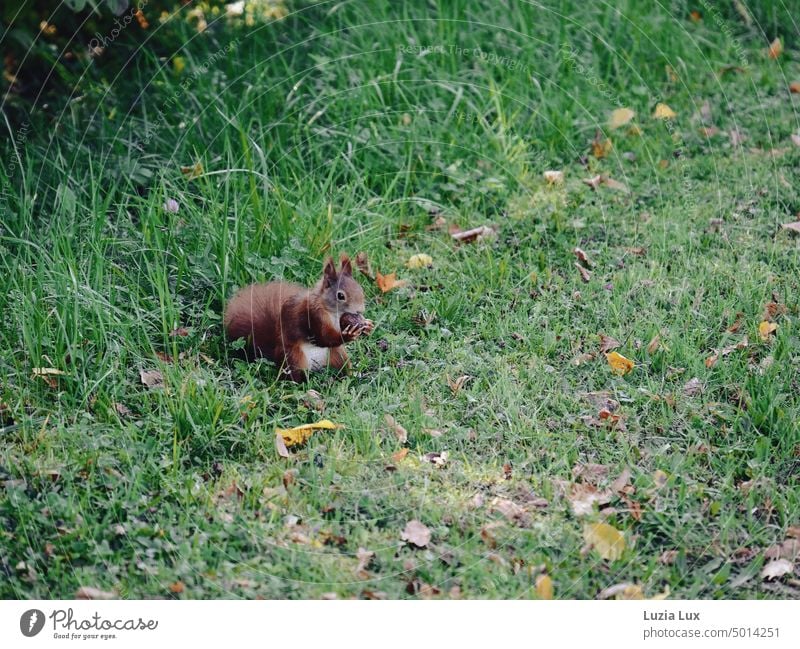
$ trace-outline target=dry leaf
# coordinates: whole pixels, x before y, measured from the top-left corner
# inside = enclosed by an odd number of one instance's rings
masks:
[[[769,58],[773,59],[777,59],[781,55],[783,51],[783,45],[780,38],[775,38],[770,45],[768,50],[768,54]]]
[[[702,392],[703,388],[702,384],[699,378],[695,377],[686,382],[686,383],[683,387],[683,392],[685,396],[691,397],[696,396]]]
[[[655,109],[653,116],[656,119],[660,119],[669,120],[674,119],[677,115],[667,104],[663,103],[658,103]]]
[[[93,587],[81,586],[76,592],[75,599],[84,600],[108,600],[117,599],[118,595],[114,592],[104,591]]]
[[[607,176],[603,175],[601,179],[603,185],[611,189],[625,192],[629,192],[629,188],[623,183]]]
[[[427,546],[431,539],[431,531],[423,524],[419,521],[415,519],[408,522],[401,534],[401,539],[420,548],[423,548]]]
[[[790,135],[791,140],[796,146],[800,147],[800,135],[798,134],[794,134],[794,133]]]
[[[490,506],[493,511],[497,511],[510,521],[525,522],[527,518],[527,514],[524,508],[510,500],[505,498],[496,497],[491,501]]]
[[[653,477],[654,482],[657,488],[663,488],[667,484],[668,478],[667,474],[662,470],[659,469],[654,472]]]
[[[34,376],[58,376],[65,375],[64,371],[55,368],[45,367],[39,368],[33,368],[32,372]]]
[[[398,451],[392,454],[392,459],[396,462],[401,462],[407,455],[410,449],[406,448],[403,448]]]
[[[384,276],[380,272],[376,272],[376,282],[380,290],[384,293],[394,289],[403,287],[408,285],[408,280],[397,280],[395,272],[389,274]]]
[[[575,262],[575,266],[578,270],[581,276],[582,282],[588,283],[591,279],[591,273],[578,262]]]
[[[800,233],[800,221],[796,221],[798,222],[794,222],[782,224],[782,229],[784,229]]]
[[[441,452],[430,452],[422,456],[423,461],[431,463],[440,468],[446,464],[448,457],[448,451],[443,451]]]
[[[543,574],[536,577],[535,586],[536,592],[539,599],[548,600],[552,600],[554,595],[554,587],[552,579],[549,575]]]
[[[606,358],[609,365],[614,373],[621,376],[626,374],[634,368],[635,364],[633,361],[616,352],[606,353]]]
[[[486,225],[482,225],[472,229],[464,231],[459,230],[451,233],[451,237],[456,240],[462,242],[467,242],[480,241],[486,238],[493,237],[496,233],[495,229]]]
[[[597,158],[600,159],[607,157],[613,149],[613,144],[610,139],[602,139],[602,133],[598,130],[592,143],[592,155]]]
[[[624,534],[612,526],[606,523],[594,523],[584,525],[584,539],[587,544],[594,548],[603,559],[613,561],[620,559],[622,555],[626,545]]]
[[[454,380],[451,380],[447,375],[447,383],[451,390],[454,395],[458,393],[464,386],[467,382],[473,378],[472,376],[468,375],[463,375],[458,377]]]
[[[582,182],[587,185],[594,190],[597,190],[602,183],[602,175],[597,175],[593,177],[588,179],[583,179]]]
[[[564,180],[564,172],[559,170],[550,170],[544,172],[543,175],[546,182],[551,185],[558,184],[563,184]]]
[[[181,581],[177,581],[169,585],[169,591],[174,594],[179,594],[185,591],[185,584]]]
[[[180,170],[183,175],[189,180],[194,179],[202,175],[204,171],[202,163],[199,162],[191,166],[181,166]]]
[[[635,115],[634,111],[628,108],[618,108],[612,112],[608,124],[609,129],[613,130],[629,123]]]
[[[680,553],[676,550],[664,550],[659,557],[659,562],[664,565],[670,565],[674,564],[678,557]]]
[[[394,433],[401,444],[405,444],[407,442],[408,434],[405,428],[398,423],[396,421],[393,416],[387,413],[384,418],[386,424]]]
[[[585,251],[578,247],[573,248],[573,253],[578,259],[580,261],[588,267],[592,267],[594,264],[590,260],[587,255]]]
[[[602,334],[598,334],[600,339],[600,352],[605,353],[610,351],[621,346],[621,343],[615,339],[609,336],[607,336],[601,333]]]
[[[164,381],[163,376],[160,371],[156,370],[144,371],[146,370],[140,370],[140,379],[142,384],[151,389],[164,387]]]
[[[280,457],[289,458],[290,454],[287,448],[283,437],[280,433],[276,431],[275,438],[275,445],[277,453]]]
[[[760,323],[758,328],[759,330],[759,335],[762,341],[763,342],[767,342],[772,334],[776,331],[778,327],[777,323],[769,322],[765,320]]]
[[[791,561],[784,559],[779,559],[774,561],[770,561],[765,564],[761,572],[762,579],[767,580],[774,580],[784,576],[793,572],[794,566]]]
[[[698,11],[693,9],[690,13],[690,19],[694,22],[696,23],[702,21],[702,14]]]
[[[660,334],[657,333],[651,340],[647,346],[647,352],[651,355],[655,353],[659,349],[660,345]]]
[[[641,600],[645,599],[642,587],[640,585],[628,583],[620,583],[603,589],[596,597],[601,600],[614,598],[620,600]]]
[[[358,564],[355,570],[355,573],[360,576],[365,572],[375,555],[375,553],[362,547],[359,547],[356,554]]]
[[[287,447],[302,444],[310,438],[314,431],[322,429],[329,430],[344,428],[343,425],[336,424],[329,420],[321,420],[315,423],[307,424],[287,429],[276,428],[275,432],[282,437],[284,442]]]
[[[594,513],[594,504],[602,505],[609,504],[612,494],[608,491],[600,491],[593,485],[587,483],[573,484],[567,497],[570,503],[573,512],[575,516],[584,516]]]
[[[420,253],[421,254],[416,254],[409,258],[409,259],[406,263],[406,267],[410,269],[418,269],[431,267],[433,263],[432,257],[428,254]]]

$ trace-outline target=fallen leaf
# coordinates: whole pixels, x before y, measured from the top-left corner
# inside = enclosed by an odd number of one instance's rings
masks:
[[[773,59],[777,59],[781,55],[783,51],[783,45],[780,38],[775,38],[770,45],[768,50],[768,54],[769,58]]]
[[[78,588],[75,595],[75,599],[84,600],[108,600],[117,599],[118,595],[113,592],[104,591],[93,587],[82,586]]]
[[[777,559],[779,560],[770,561],[765,564],[761,572],[762,579],[767,580],[774,580],[784,576],[793,572],[794,566],[792,562],[786,559]]]
[[[597,130],[596,134],[591,146],[592,150],[592,155],[597,158],[600,159],[607,157],[613,149],[613,144],[610,139],[603,139],[601,131]]]
[[[420,548],[423,548],[427,546],[431,539],[431,531],[423,524],[415,519],[410,521],[406,524],[405,528],[401,533],[401,539]]]
[[[624,534],[612,526],[606,523],[585,524],[583,534],[585,542],[593,548],[604,560],[614,561],[620,559],[622,555],[626,545]]]
[[[597,599],[603,600],[612,598],[622,600],[641,600],[645,599],[642,587],[640,585],[628,583],[619,583],[604,589],[597,594]]]
[[[406,267],[410,269],[418,269],[431,267],[433,263],[432,257],[428,254],[420,253],[421,254],[416,254],[410,257],[406,263]]]
[[[408,285],[408,280],[397,280],[395,272],[389,274],[384,276],[380,272],[376,272],[376,282],[380,290],[384,293],[394,289],[404,287]]]
[[[142,384],[151,389],[160,388],[164,387],[164,381],[162,373],[157,370],[149,370],[151,371],[140,370],[140,379]]]
[[[315,430],[330,430],[344,428],[343,425],[336,424],[329,420],[321,420],[317,422],[286,429],[275,428],[275,432],[282,437],[285,444],[288,447],[301,444],[309,439]]]
[[[442,467],[446,464],[448,457],[448,451],[443,451],[441,452],[430,452],[422,456],[422,460],[429,463],[433,464],[438,467]]]
[[[177,581],[169,585],[169,591],[174,594],[179,594],[185,591],[185,584],[181,581]]]
[[[582,182],[587,185],[594,190],[597,190],[602,183],[602,175],[596,175],[591,178],[587,179],[583,179]]]
[[[659,557],[659,562],[663,565],[670,565],[674,564],[678,557],[680,553],[676,550],[664,550]]]
[[[406,448],[403,448],[398,451],[392,454],[392,459],[396,462],[401,462],[407,455],[410,449]]]
[[[202,175],[204,171],[202,163],[198,162],[191,166],[180,166],[181,173],[185,176],[187,180],[191,180],[196,178]]]
[[[657,469],[653,475],[653,479],[655,484],[657,488],[662,488],[666,485],[668,480],[668,476],[663,470]]]
[[[647,346],[647,352],[651,355],[655,353],[659,349],[660,345],[660,334],[657,333],[651,340]]]
[[[580,261],[588,267],[592,267],[594,264],[590,260],[587,255],[585,251],[578,247],[573,248],[573,253],[578,259]]]
[[[703,386],[699,378],[695,377],[686,382],[686,383],[683,387],[683,392],[685,396],[691,397],[696,396],[702,392]]]
[[[539,599],[548,600],[552,600],[554,595],[554,587],[552,579],[549,575],[544,574],[537,577],[535,583],[535,589]]]
[[[667,104],[663,103],[658,103],[655,109],[653,116],[656,119],[670,120],[674,119],[678,115]]]
[[[621,346],[621,343],[617,340],[609,336],[607,336],[601,333],[602,334],[598,334],[600,339],[600,352],[605,353],[610,351]]]
[[[396,421],[393,416],[387,413],[384,418],[384,420],[387,425],[394,433],[401,444],[406,444],[408,436],[407,430]]]
[[[459,230],[451,233],[451,237],[456,240],[462,242],[467,242],[480,241],[486,238],[493,237],[496,233],[495,229],[486,225],[482,225],[472,229],[463,231]]]
[[[591,279],[591,273],[578,262],[575,262],[575,266],[578,270],[581,276],[582,282],[588,283]]]
[[[586,463],[584,464],[577,464],[573,467],[572,472],[573,478],[577,479],[579,478],[584,482],[596,485],[608,476],[609,470],[608,465],[593,463]]]
[[[702,127],[698,129],[700,134],[705,137],[710,138],[720,134],[721,130],[717,127],[712,125],[713,126]]]
[[[608,504],[611,499],[611,493],[607,491],[600,491],[593,485],[586,483],[573,484],[567,497],[570,503],[573,512],[575,516],[585,516],[594,513],[594,504],[603,505]]]
[[[759,335],[762,341],[763,342],[767,342],[772,334],[776,331],[778,327],[777,323],[769,322],[765,320],[760,323],[758,328],[759,330]]]
[[[280,433],[276,431],[275,438],[275,444],[276,450],[279,456],[285,458],[289,458],[290,454],[287,448],[283,437]]]
[[[792,142],[797,146],[800,147],[800,134],[796,134],[792,133],[790,137]]]
[[[527,522],[528,517],[525,509],[516,503],[509,499],[497,497],[491,501],[490,505],[491,511],[497,511],[510,521],[518,522],[522,523]]]
[[[451,380],[447,375],[447,382],[453,394],[454,395],[458,393],[464,386],[467,382],[473,378],[472,376],[468,375],[463,375],[458,377],[454,380]]]
[[[800,94],[800,81],[795,81],[790,83],[789,87],[790,93],[796,94]]]
[[[609,129],[613,130],[629,123],[635,115],[634,111],[628,108],[619,108],[612,111],[608,124]]]
[[[47,367],[42,367],[40,368],[33,368],[32,372],[34,376],[60,376],[67,374],[63,371],[55,368]]]
[[[611,189],[625,192],[629,192],[629,188],[625,184],[610,177],[604,175],[601,179],[602,184],[607,187]]]
[[[782,229],[784,229],[800,233],[800,221],[796,221],[798,222],[794,222],[782,224]]]
[[[696,23],[702,21],[702,15],[699,11],[695,10],[694,10],[690,12],[690,19],[694,22]]]
[[[550,170],[544,172],[543,175],[546,182],[551,185],[559,184],[563,184],[564,180],[564,172],[559,170]]]
[[[362,547],[359,547],[356,553],[356,557],[359,562],[354,572],[361,577],[368,567],[375,555],[375,553]]]
[[[634,368],[635,363],[631,360],[614,351],[606,354],[606,358],[609,365],[614,373],[621,376],[626,374]]]

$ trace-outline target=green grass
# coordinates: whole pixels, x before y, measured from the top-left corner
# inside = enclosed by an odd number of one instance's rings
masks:
[[[551,574],[558,598],[590,598],[619,581],[641,584],[648,597],[666,591],[680,598],[797,597],[797,580],[761,581],[764,551],[800,522],[798,399],[798,238],[779,228],[800,210],[797,98],[786,87],[800,76],[800,54],[789,48],[777,62],[765,57],[766,38],[731,15],[709,15],[695,25],[683,3],[553,1],[544,3],[449,2],[289,4],[289,18],[248,28],[217,21],[201,36],[177,18],[123,70],[108,64],[86,77],[73,99],[34,108],[14,173],[11,143],[2,150],[4,208],[0,233],[0,591],[4,598],[71,597],[80,585],[115,590],[125,597],[226,597],[413,596],[415,583],[472,598],[533,598],[538,574]],[[277,381],[274,366],[234,361],[221,333],[221,309],[239,285],[279,277],[311,284],[328,252],[364,250],[382,273],[396,270],[411,286],[384,294],[362,277],[376,333],[350,347],[355,371],[344,379],[315,374],[306,386]],[[608,510],[577,517],[563,494],[586,462],[608,465],[608,482],[628,467],[640,521],[617,495]],[[584,552],[583,525],[603,519],[626,533],[627,549],[617,562]],[[346,428],[316,434],[286,461],[274,451],[274,428],[312,422],[324,415]],[[607,131],[615,147],[605,160],[589,156],[591,140],[617,105],[635,109],[642,136]],[[496,239],[457,246],[445,230],[428,229],[438,215],[461,228],[496,223]],[[616,338],[637,367],[623,378],[613,375],[599,350],[599,333]],[[586,395],[600,390],[619,402],[624,428],[595,424],[599,409]],[[699,135],[697,113],[707,99],[717,128],[747,134],[745,143]],[[432,529],[430,547],[413,551],[399,535],[411,518]],[[769,341],[762,342],[757,331],[767,302],[786,306]],[[398,463],[391,458],[402,446],[383,421],[387,412],[408,430],[408,456]],[[590,188],[580,181],[601,172],[627,184],[631,192]],[[508,521],[490,503],[504,497],[529,510],[521,521]],[[594,264],[588,284],[574,267],[573,247],[583,247]],[[166,388],[150,391],[139,381],[139,371],[160,369]],[[749,345],[705,366],[711,350],[739,342],[747,334]],[[417,251],[433,256],[433,269],[407,270],[403,263]],[[650,118],[657,101],[679,113],[671,126]],[[358,548],[376,552],[367,575],[356,575]],[[564,187],[546,187],[542,171],[564,169]],[[448,451],[442,468],[420,460],[426,453]],[[197,162],[205,173],[190,181],[179,169]],[[703,393],[687,397],[683,385],[696,376]],[[48,381],[32,373],[43,366],[64,371]],[[447,378],[473,377],[454,394]],[[321,413],[306,393],[310,388],[323,395]],[[168,197],[181,203],[177,215],[162,209]],[[746,71],[719,74],[721,66],[746,64]],[[665,550],[678,551],[673,564],[658,561]],[[646,346],[658,332],[662,346],[651,354]],[[108,56],[129,57],[123,41]],[[170,60],[176,55],[187,61],[180,74]]]

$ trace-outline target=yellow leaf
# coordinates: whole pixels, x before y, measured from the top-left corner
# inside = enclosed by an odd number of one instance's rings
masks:
[[[564,172],[560,170],[547,170],[549,171],[544,171],[543,176],[546,182],[550,185],[563,184],[564,180]]]
[[[46,367],[41,368],[33,368],[32,372],[36,376],[48,376],[65,375],[64,371],[54,368]]]
[[[174,72],[179,75],[180,75],[185,68],[186,63],[184,57],[177,56],[172,59]]]
[[[607,157],[613,149],[613,142],[609,139],[601,140],[598,135],[592,143],[592,152],[593,156],[599,159]]]
[[[343,426],[332,422],[329,420],[322,420],[315,423],[307,424],[287,429],[276,428],[276,435],[280,435],[287,447],[301,444],[311,437],[315,430],[324,429],[334,429],[343,428]]]
[[[417,269],[429,267],[433,264],[433,260],[431,256],[427,254],[421,253],[420,254],[416,254],[409,258],[409,259],[406,263],[406,267],[410,269]]]
[[[393,289],[403,287],[409,283],[405,280],[398,280],[396,277],[396,273],[391,273],[384,276],[380,272],[376,272],[376,282],[381,291],[385,293]]]
[[[635,115],[634,111],[628,108],[618,108],[611,113],[608,125],[609,129],[616,129],[624,125],[628,124]]]
[[[769,340],[771,334],[777,330],[778,326],[776,323],[772,323],[765,320],[759,324],[759,334],[762,341],[765,342]]]
[[[655,109],[653,116],[656,119],[660,119],[669,120],[673,119],[678,115],[666,104],[662,103],[658,103]]]
[[[612,526],[604,523],[585,524],[583,533],[585,542],[593,547],[602,558],[608,560],[613,561],[617,560],[621,557],[626,545],[623,533]]]
[[[535,585],[537,595],[541,599],[548,600],[552,600],[554,595],[554,589],[553,582],[550,576],[546,575],[539,575],[536,580]]]
[[[768,56],[772,59],[776,59],[780,56],[783,51],[783,46],[780,38],[775,38],[770,45],[768,52]]]
[[[199,162],[191,166],[181,166],[180,170],[183,175],[189,180],[194,179],[202,175],[204,171],[202,163]]]
[[[615,351],[606,354],[607,361],[615,373],[621,376],[626,374],[634,368],[635,364],[633,361],[623,356]]]

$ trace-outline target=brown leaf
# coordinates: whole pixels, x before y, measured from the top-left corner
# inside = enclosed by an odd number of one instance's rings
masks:
[[[133,412],[124,404],[118,402],[114,402],[113,405],[115,410],[119,416],[124,417],[129,417]]]
[[[441,452],[430,452],[422,456],[422,460],[429,463],[433,464],[438,467],[442,467],[446,464],[448,457],[448,453],[446,450]]]
[[[586,269],[578,262],[575,262],[575,266],[578,270],[581,276],[581,279],[586,283],[590,282],[591,277],[591,273]]]
[[[163,376],[159,370],[152,370],[146,371],[144,370],[140,370],[140,379],[142,384],[151,389],[164,388],[164,381]]]
[[[660,345],[660,335],[658,332],[651,340],[647,346],[647,352],[652,355],[659,349]]]
[[[94,587],[82,586],[76,592],[75,599],[84,600],[108,600],[117,599],[118,595],[114,592],[104,591]]]
[[[190,333],[188,329],[184,327],[180,327],[172,330],[169,334],[170,337],[187,337]]]
[[[573,484],[570,492],[567,497],[570,503],[573,513],[577,516],[584,516],[594,513],[594,504],[602,505],[610,503],[611,495],[608,491],[600,491],[593,485],[586,483]]]
[[[465,231],[459,230],[451,233],[451,237],[457,241],[464,243],[469,242],[481,241],[482,239],[493,237],[496,233],[495,228],[486,225],[482,225]]]
[[[789,84],[789,87],[790,93],[796,94],[800,94],[800,81],[794,81]]]
[[[703,392],[703,386],[699,378],[695,377],[685,383],[683,387],[683,392],[685,396],[691,397],[696,396]]]
[[[181,581],[176,581],[169,586],[169,591],[174,594],[179,594],[185,591],[185,584]]]
[[[427,546],[431,539],[431,531],[423,524],[415,519],[410,521],[406,524],[405,528],[401,533],[401,539],[408,543],[420,548],[423,548]]]
[[[594,265],[589,259],[585,251],[578,247],[573,248],[573,253],[578,259],[580,261],[588,267],[592,267]]]
[[[781,226],[784,229],[800,233],[800,221],[795,221],[797,222],[786,223]]]
[[[407,442],[408,434],[405,428],[398,423],[396,421],[393,416],[387,413],[384,418],[387,425],[394,433],[401,444],[405,444]]]
[[[285,443],[283,436],[278,432],[276,432],[275,437],[275,444],[276,450],[279,456],[285,458],[289,458],[290,454]]]
[[[784,576],[793,572],[794,568],[792,562],[786,559],[777,559],[779,560],[770,561],[765,564],[761,572],[762,579],[767,580],[774,580]]]
[[[356,575],[360,575],[366,571],[375,555],[375,553],[362,547],[359,547],[356,554],[358,564],[355,570]]]
[[[631,475],[630,470],[626,467],[615,480],[611,483],[610,488],[612,492],[619,493],[625,493],[629,487]]]
[[[491,510],[498,512],[510,521],[525,524],[529,522],[529,518],[525,509],[516,503],[509,499],[497,497],[491,501],[490,506]]]
[[[613,149],[613,145],[610,139],[604,139],[599,128],[596,132],[595,137],[591,144],[592,155],[597,158],[600,159],[607,157]]]
[[[380,290],[385,293],[397,288],[401,288],[408,285],[408,280],[397,280],[395,272],[389,274],[384,276],[380,272],[376,272],[376,283]]]
[[[780,38],[775,38],[770,45],[768,50],[768,54],[769,58],[773,59],[777,59],[781,55],[783,51],[783,45]]]
[[[392,459],[398,463],[402,461],[408,455],[409,449],[407,448],[403,448],[398,451],[392,454]]]
[[[599,174],[591,178],[582,180],[583,183],[588,185],[592,190],[597,190],[602,183],[602,178]]]
[[[677,550],[664,550],[659,557],[659,562],[664,565],[672,565],[677,560],[679,553]]]
[[[600,339],[600,353],[606,353],[612,350],[621,346],[621,343],[617,340],[611,337],[601,333],[598,335]]]
[[[458,393],[464,386],[467,382],[473,378],[469,375],[463,375],[458,377],[454,380],[451,380],[447,375],[447,383],[451,390],[454,395]]]
[[[196,178],[202,175],[204,171],[202,163],[198,162],[193,165],[189,166],[181,166],[180,169],[181,173],[185,176],[187,180],[191,180]]]
[[[608,476],[609,470],[608,465],[593,463],[587,463],[583,464],[576,464],[571,471],[574,479],[580,479],[584,482],[596,485]]]

